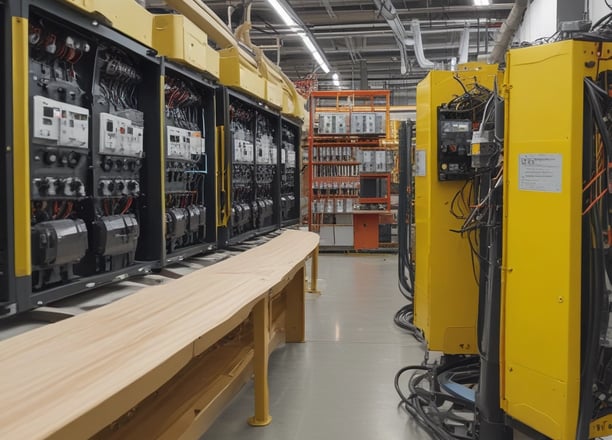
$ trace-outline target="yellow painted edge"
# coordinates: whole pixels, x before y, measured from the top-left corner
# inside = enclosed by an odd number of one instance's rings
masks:
[[[14,227],[15,277],[21,277],[30,276],[32,272],[31,261],[30,202],[29,136],[29,128],[28,49],[28,19],[20,17],[12,17],[12,66],[13,110],[13,145],[8,147],[13,149],[13,185],[14,199],[13,203],[14,217]]]
[[[230,185],[228,184],[229,178],[229,172],[225,167],[225,126],[217,126],[217,135],[215,141],[217,170],[215,170],[218,186],[216,193],[217,221],[217,227],[228,227],[229,212],[231,212]],[[225,210],[221,210],[220,199],[220,194],[225,190],[226,198],[226,203]]]

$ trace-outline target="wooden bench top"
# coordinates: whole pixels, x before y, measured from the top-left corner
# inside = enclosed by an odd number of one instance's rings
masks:
[[[151,392],[152,386],[159,386],[246,317],[255,303],[291,278],[318,246],[318,235],[309,232],[288,231],[263,245],[163,285],[145,288],[130,296],[96,310],[16,336],[0,343],[0,439],[74,438],[69,434],[88,432],[92,435],[134,406]]]

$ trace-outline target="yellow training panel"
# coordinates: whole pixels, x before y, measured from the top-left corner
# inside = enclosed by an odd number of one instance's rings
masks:
[[[512,50],[507,56],[506,89],[506,136],[504,172],[504,251],[502,267],[501,404],[508,415],[553,439],[575,439],[579,403],[581,304],[581,226],[583,117],[583,82],[585,76],[596,77],[597,61],[597,43],[565,41],[552,44]]]
[[[417,87],[416,155],[418,166],[415,182],[416,260],[415,293],[415,323],[425,334],[429,349],[450,354],[477,354],[477,341],[478,287],[474,277],[468,240],[449,230],[461,228],[462,222],[451,215],[450,208],[453,197],[463,186],[464,181],[438,181],[437,158],[438,127],[437,108],[463,92],[460,85],[453,77],[456,73],[467,86],[474,83],[475,76],[481,85],[492,89],[497,72],[497,66],[474,63],[466,66],[460,72],[432,71]]]

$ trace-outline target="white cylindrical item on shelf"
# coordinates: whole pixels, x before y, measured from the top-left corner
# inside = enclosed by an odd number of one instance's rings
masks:
[[[353,199],[345,199],[345,212],[349,213],[353,212]]]
[[[332,199],[328,199],[326,202],[325,211],[326,213],[330,213],[330,214],[334,212],[334,200]]]
[[[343,199],[336,199],[336,213],[343,213],[344,211],[344,204]]]

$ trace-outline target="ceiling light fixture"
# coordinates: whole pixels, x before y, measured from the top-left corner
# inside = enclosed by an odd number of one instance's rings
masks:
[[[489,0],[474,0],[475,7],[476,6],[487,6],[491,4],[491,1]]]
[[[333,73],[332,78],[333,84],[334,86],[339,88],[340,86],[339,77],[338,73]]]
[[[285,0],[267,0],[268,2],[280,17],[284,24],[288,26],[292,32],[296,33],[302,40],[304,44],[311,54],[314,59],[325,74],[330,73],[330,67],[321,50],[316,44],[313,37],[304,25],[299,19],[293,17],[290,12],[290,6],[283,1]]]

